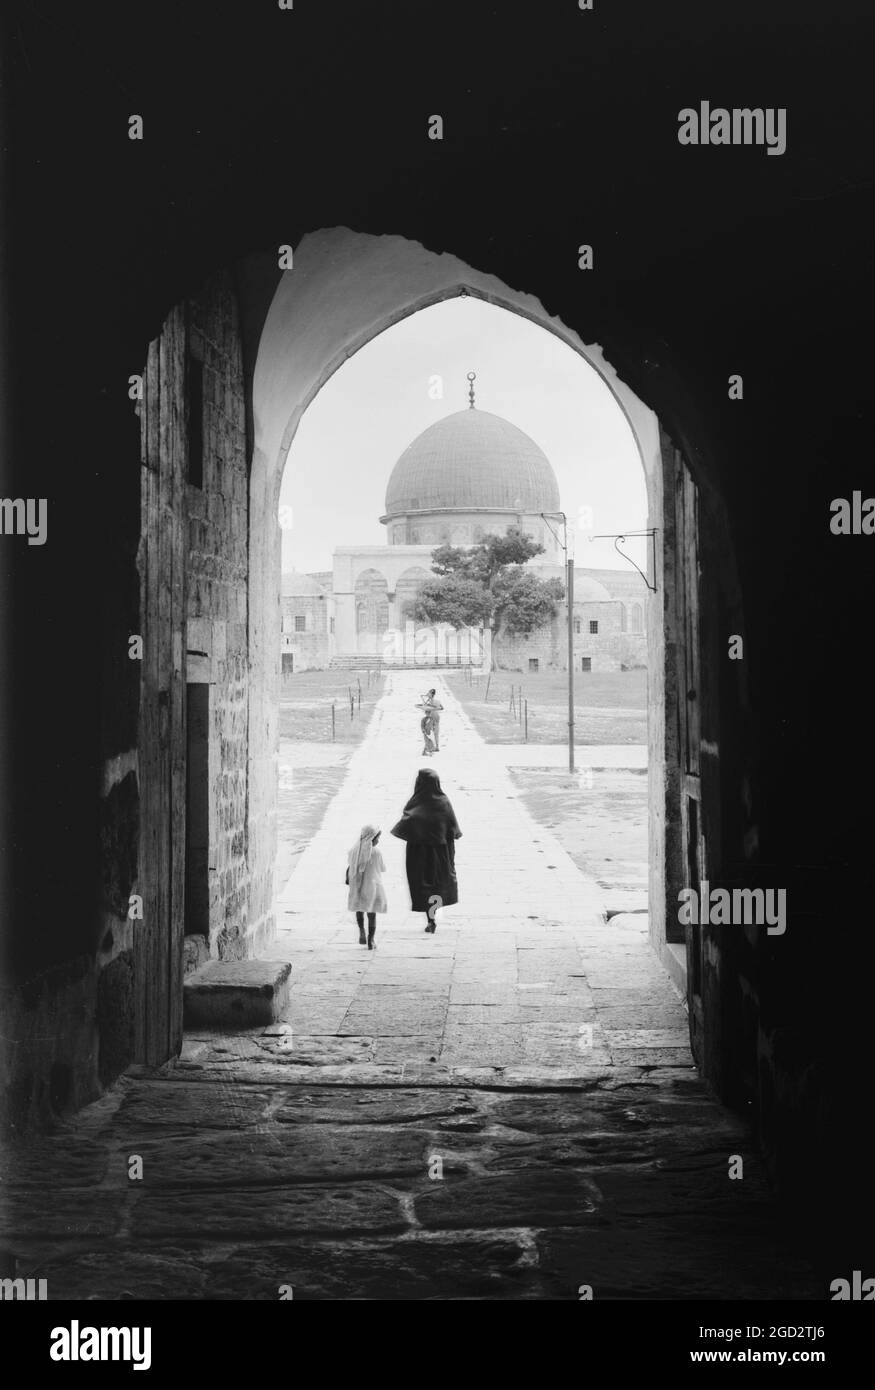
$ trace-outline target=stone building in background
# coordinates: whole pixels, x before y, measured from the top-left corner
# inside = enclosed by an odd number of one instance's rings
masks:
[[[411,612],[420,586],[432,577],[432,551],[444,543],[465,547],[517,526],[545,548],[528,565],[540,578],[565,578],[559,489],[552,466],[539,446],[519,428],[503,418],[476,408],[472,405],[428,427],[403,452],[389,476],[382,522],[388,532],[386,546],[337,547],[330,574],[284,574],[282,594],[282,661],[284,674],[307,669],[375,663],[391,650],[393,664],[421,664],[424,648]],[[646,666],[645,608],[646,586],[637,572],[575,568],[574,661],[577,671],[611,671]],[[502,669],[532,671],[567,668],[567,606],[561,602],[555,620],[525,637],[498,636],[492,645],[492,665]],[[437,664],[456,664],[460,657],[450,631],[441,630],[433,644]]]
[[[283,676],[310,669],[326,669],[334,652],[335,608],[331,573],[307,574],[291,571],[283,574],[281,589],[281,671]]]

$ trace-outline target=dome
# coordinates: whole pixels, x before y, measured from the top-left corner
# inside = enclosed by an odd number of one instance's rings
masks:
[[[291,571],[281,574],[281,592],[283,597],[325,596],[325,590],[321,584],[308,574]]]
[[[453,414],[427,428],[408,447],[396,462],[388,483],[386,497],[386,518],[412,512],[483,509],[526,513],[555,512],[559,510],[559,490],[553,469],[543,451],[521,430],[503,418],[473,407]]]
[[[574,575],[574,602],[599,602],[612,601],[612,596],[604,585],[589,572],[575,568]]]

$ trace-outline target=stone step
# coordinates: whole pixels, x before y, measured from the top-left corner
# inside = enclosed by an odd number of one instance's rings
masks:
[[[286,961],[224,961],[210,960],[193,971],[184,979],[184,1024],[186,1028],[208,1027],[218,1029],[236,1029],[261,1026],[276,1022],[288,1004],[292,965]]]

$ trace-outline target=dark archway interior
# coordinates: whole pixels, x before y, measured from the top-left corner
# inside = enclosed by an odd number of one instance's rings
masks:
[[[8,981],[35,1011],[88,974],[103,930],[94,887],[115,907],[126,896],[125,855],[137,839],[136,810],[96,812],[102,768],[137,744],[137,683],[131,679],[126,634],[138,632],[139,426],[126,390],[169,311],[216,271],[324,225],[400,235],[456,257],[534,295],[586,342],[598,342],[622,378],[655,413],[696,472],[716,481],[726,502],[743,593],[749,725],[724,731],[731,760],[733,738],[754,740],[760,755],[750,795],[758,832],[758,882],[788,889],[789,930],[754,953],[743,940],[722,964],[728,975],[755,981],[759,1015],[738,1050],[748,1071],[737,1098],[756,1093],[760,1134],[778,1190],[808,1218],[830,1276],[864,1267],[867,1233],[857,1207],[868,1165],[861,1143],[858,1060],[867,1055],[856,982],[865,979],[872,897],[869,634],[865,619],[875,540],[830,534],[829,501],[867,487],[871,446],[870,283],[874,198],[863,167],[862,92],[867,91],[867,45],[846,17],[846,42],[824,53],[819,14],[788,3],[735,5],[725,32],[701,3],[673,4],[671,62],[667,62],[664,7],[635,3],[619,27],[567,6],[533,20],[531,11],[385,3],[276,11],[226,4],[152,5],[132,37],[128,11],[105,3],[51,22],[28,9],[11,18],[4,48],[15,143],[5,169],[9,241],[2,267],[14,357],[3,357],[6,495],[51,498],[46,547],[4,544],[4,715]],[[675,113],[705,93],[782,105],[790,111],[788,152],[681,149]],[[246,285],[245,371],[252,375],[259,332],[275,283]],[[47,1103],[59,1111],[77,1097],[54,1077]],[[147,139],[127,141],[130,113],[143,114]],[[443,113],[445,140],[427,140],[427,116]],[[12,1114],[40,1107],[24,1082]],[[743,374],[744,401],[728,400],[729,374]],[[578,270],[579,244],[594,246],[594,270]],[[740,1073],[734,1063],[721,1080],[729,1101]],[[102,1055],[100,1075],[110,1080],[121,1069]],[[727,828],[741,815],[735,802],[722,808]],[[72,1042],[82,1023],[58,1018]]]

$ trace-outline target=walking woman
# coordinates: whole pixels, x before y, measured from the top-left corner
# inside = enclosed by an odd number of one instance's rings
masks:
[[[462,834],[449,799],[442,791],[438,774],[430,768],[418,772],[412,796],[405,806],[401,818],[390,833],[406,842],[406,870],[413,911],[425,912],[427,919],[426,932],[434,933],[436,929],[436,912],[439,907],[458,903],[458,886],[455,867],[455,842]]]
[[[355,912],[359,933],[359,944],[367,944],[369,950],[375,950],[376,914],[387,910],[387,900],[381,877],[386,867],[380,851],[376,847],[382,833],[377,827],[367,825],[362,828],[359,838],[349,851],[346,881],[349,886],[348,908]],[[368,937],[364,937],[364,913],[368,917]]]

